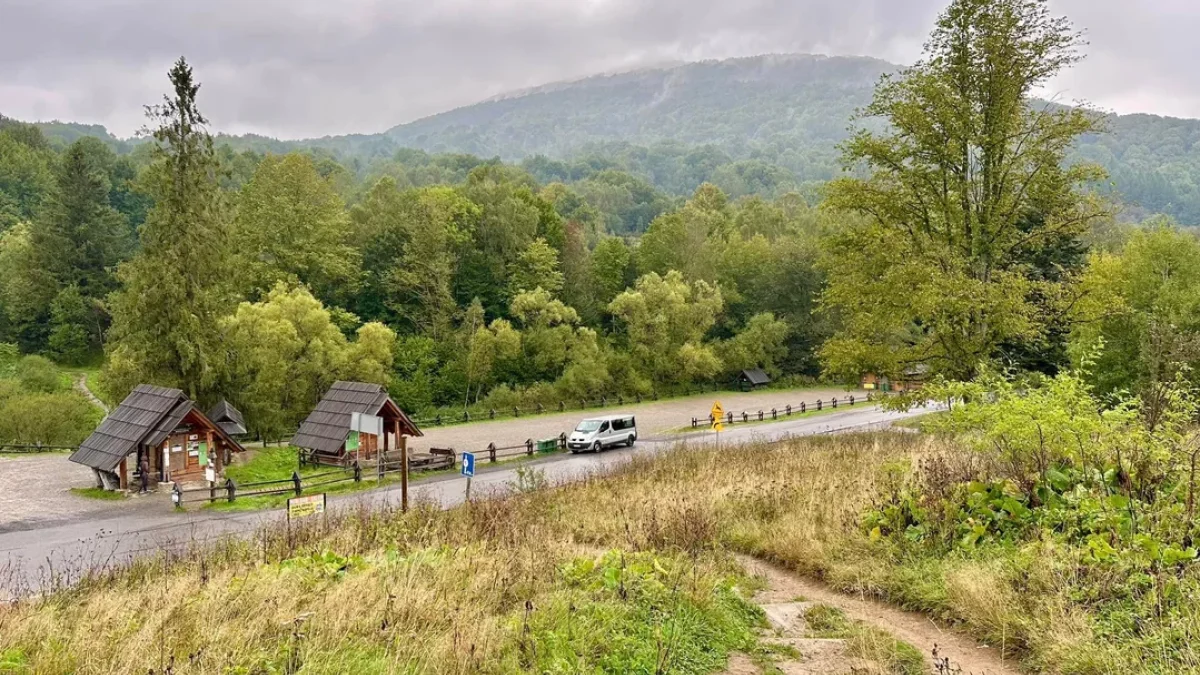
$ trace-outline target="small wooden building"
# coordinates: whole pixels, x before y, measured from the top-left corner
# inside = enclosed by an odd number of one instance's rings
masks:
[[[216,473],[220,474],[231,459],[231,453],[242,451],[243,447],[198,408],[180,390],[141,384],[113,411],[70,457],[71,461],[90,467],[96,472],[99,485],[108,489],[126,489],[140,482],[140,467],[144,458],[149,467],[147,482],[150,486],[170,481],[204,480],[211,459]]]
[[[747,391],[766,386],[771,382],[771,378],[761,369],[750,369],[742,370],[738,377],[738,385],[741,390]]]
[[[312,461],[331,464],[350,464],[355,461],[374,458],[378,453],[407,447],[406,436],[418,437],[424,435],[405,413],[392,401],[383,387],[376,384],[338,381],[332,386],[301,426],[292,440],[292,444],[307,454]],[[352,422],[355,414],[382,418],[382,434],[352,432]]]
[[[872,372],[865,373],[862,377],[860,384],[863,389],[885,392],[896,392],[900,393],[918,390],[922,387],[929,370],[928,366],[924,364],[916,364],[905,369],[901,377],[897,378],[892,378]]]
[[[209,419],[220,427],[231,437],[238,438],[248,433],[242,413],[236,408],[223,399],[208,414]]]

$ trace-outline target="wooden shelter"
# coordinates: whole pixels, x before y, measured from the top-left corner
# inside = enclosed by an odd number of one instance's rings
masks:
[[[128,489],[133,476],[138,476],[143,458],[149,466],[147,481],[149,485],[170,481],[204,480],[211,459],[216,473],[220,474],[231,459],[231,453],[244,449],[226,431],[212,421],[179,390],[141,384],[113,411],[70,457],[71,461],[90,467],[96,472],[99,484],[108,489]]]
[[[423,435],[414,423],[391,399],[382,385],[340,381],[332,386],[301,426],[292,440],[293,445],[309,453],[310,459],[322,463],[350,464],[357,460],[371,459],[381,452],[385,453],[392,449],[407,449],[406,437]],[[352,421],[356,413],[361,416],[374,416],[382,419],[382,434],[352,432]]]
[[[241,437],[248,433],[242,413],[236,408],[223,399],[208,413],[208,418],[224,430],[231,437]]]
[[[740,389],[747,391],[766,386],[771,382],[771,378],[761,369],[750,369],[742,370],[738,377],[738,384]]]
[[[918,390],[922,387],[929,372],[928,366],[924,364],[917,364],[905,368],[901,377],[895,378],[871,372],[865,373],[861,379],[860,384],[863,389],[870,390],[877,390],[883,392],[896,392],[900,393]]]

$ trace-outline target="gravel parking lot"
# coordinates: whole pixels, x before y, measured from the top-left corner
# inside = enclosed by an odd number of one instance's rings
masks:
[[[421,451],[431,447],[452,448],[458,451],[480,452],[486,449],[489,443],[494,443],[499,447],[517,445],[526,441],[553,437],[572,430],[580,420],[590,417],[628,412],[636,415],[640,437],[656,436],[689,424],[692,417],[707,417],[713,402],[719,399],[726,412],[756,411],[762,409],[769,412],[772,407],[782,410],[787,404],[797,408],[802,401],[810,405],[817,399],[827,401],[834,396],[842,400],[852,392],[831,388],[796,390],[764,390],[743,393],[715,392],[690,397],[601,409],[578,410],[557,414],[474,423],[447,427],[428,427],[423,430],[426,436],[410,440],[410,448]],[[865,392],[853,392],[860,399],[865,397]]]
[[[453,448],[457,451],[484,452],[490,442],[500,447],[522,444],[528,439],[550,438],[571,430],[583,418],[628,412],[636,415],[641,438],[650,438],[689,424],[691,417],[706,417],[714,400],[720,400],[725,410],[735,412],[780,409],[789,404],[797,408],[802,401],[810,405],[818,398],[826,401],[835,396],[845,401],[848,391],[824,388],[799,390],[767,390],[743,393],[709,393],[691,397],[629,405],[619,408],[596,409],[424,429],[425,436],[411,440],[410,448],[419,452],[432,447]],[[93,474],[87,468],[71,463],[65,453],[28,456],[0,456],[0,532],[43,526],[48,523],[69,521],[115,513],[127,514],[142,509],[163,511],[170,496],[163,490],[145,497],[134,496],[122,501],[97,500],[72,493],[70,489],[94,486]]]
[[[25,456],[0,455],[0,531],[11,529],[13,525],[66,520],[100,511],[119,509],[124,504],[87,498],[71,493],[69,489],[90,487],[95,485],[92,472],[85,467],[69,462],[66,452]]]

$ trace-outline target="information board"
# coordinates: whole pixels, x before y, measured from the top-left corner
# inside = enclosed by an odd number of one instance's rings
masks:
[[[325,513],[326,505],[326,493],[288,498],[288,520],[304,518]]]

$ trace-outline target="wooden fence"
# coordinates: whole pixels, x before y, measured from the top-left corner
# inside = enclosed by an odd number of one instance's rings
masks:
[[[839,407],[839,400],[836,396],[826,402],[819,399],[812,404],[802,402],[797,406],[787,405],[782,410],[775,408],[766,411],[761,409],[756,412],[742,411],[741,413],[727,412],[722,420],[724,425],[731,425],[770,420],[777,420],[782,416],[786,418],[796,414],[800,414],[827,409],[835,409]],[[690,426],[694,429],[704,426],[711,426],[715,420],[711,414],[706,417],[692,417]],[[857,399],[854,395],[850,395],[841,401],[846,405],[851,406],[864,399]]]
[[[214,483],[207,487],[183,489],[177,482],[172,491],[172,503],[179,508],[188,503],[225,501],[232,502],[239,498],[290,494],[299,495],[306,490],[349,482],[360,482],[362,478],[362,469],[356,465],[349,468],[301,476],[298,471],[294,471],[291,478],[238,484],[230,478],[222,484]]]
[[[585,410],[591,408],[604,408],[613,405],[622,406],[628,403],[641,403],[648,400],[658,401],[660,395],[656,392],[648,396],[637,394],[630,397],[618,395],[612,397],[604,396],[594,399],[581,399],[570,401],[560,401],[549,406],[539,403],[532,407],[491,408],[477,411],[473,413],[469,410],[451,413],[441,413],[421,419],[413,420],[418,427],[430,427],[484,420],[493,420],[557,412],[561,413],[573,410]],[[719,390],[714,388],[709,390],[699,389],[680,395],[690,395]]]
[[[0,443],[0,454],[10,453],[21,454],[33,454],[49,452],[66,451],[73,451],[77,449],[77,446],[58,445],[46,445],[38,443],[33,444],[23,443]]]

